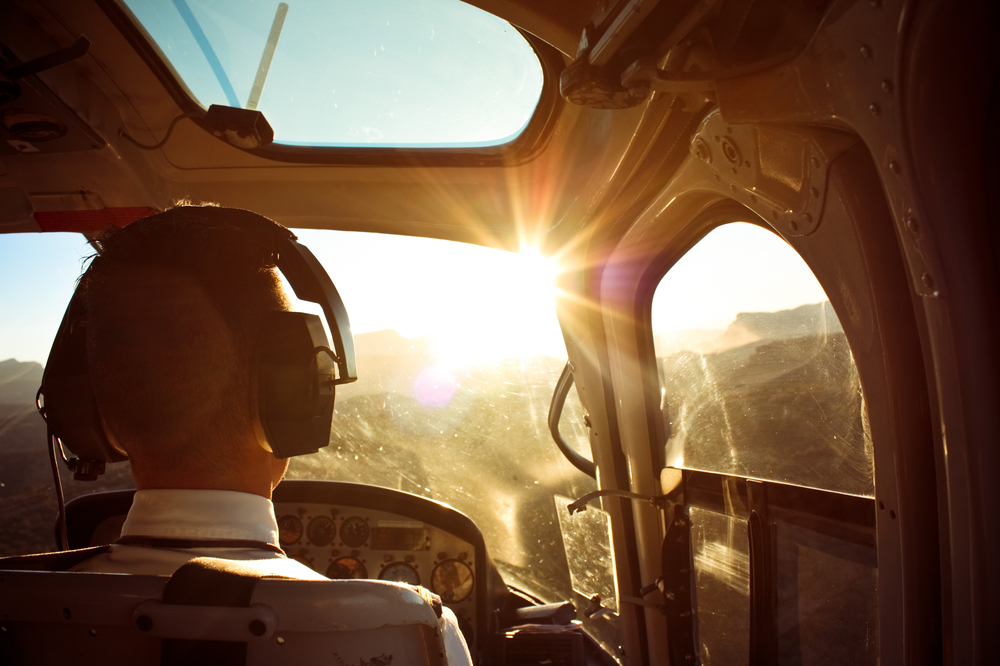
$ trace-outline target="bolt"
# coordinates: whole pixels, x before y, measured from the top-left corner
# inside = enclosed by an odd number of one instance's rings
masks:
[[[870,46],[866,45],[862,45],[860,48],[860,53],[862,58],[866,60],[870,59],[872,56],[872,50]]]
[[[869,110],[873,116],[878,117],[880,114],[880,108],[877,103],[873,102],[869,106]]]
[[[891,94],[894,89],[892,81],[889,79],[885,79],[881,81],[880,87],[882,91],[887,94]]]
[[[812,156],[810,160],[811,165],[815,169],[819,169],[821,165],[820,161],[816,156]]]
[[[921,277],[921,281],[924,287],[928,289],[934,289],[934,281],[933,276],[929,273],[925,272]]]
[[[670,601],[674,601],[676,597],[675,593],[672,590],[668,590],[664,592],[664,594],[665,598]]]
[[[906,221],[906,227],[911,233],[915,235],[919,234],[919,224],[918,220],[913,216],[909,216]]]
[[[899,175],[901,171],[901,167],[897,161],[894,160],[889,163],[888,167],[891,172],[896,175]]]
[[[694,153],[697,158],[702,161],[708,163],[712,163],[712,156],[711,151],[707,143],[701,137],[697,137],[694,143]]]
[[[727,137],[727,138],[722,141],[722,151],[727,160],[733,165],[738,165],[743,161],[738,146]]]

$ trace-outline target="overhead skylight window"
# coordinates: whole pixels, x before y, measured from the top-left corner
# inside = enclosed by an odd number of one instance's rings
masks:
[[[312,146],[447,147],[496,146],[513,140],[524,130],[538,103],[543,83],[541,64],[529,42],[507,22],[458,0],[369,0],[354,2],[323,0],[123,0],[199,104],[206,108],[212,104],[261,110],[275,132],[275,143]]]

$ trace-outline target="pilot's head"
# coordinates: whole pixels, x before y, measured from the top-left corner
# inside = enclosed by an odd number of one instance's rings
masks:
[[[218,210],[183,205],[104,234],[98,240],[101,250],[81,279],[88,310],[88,356],[91,380],[107,434],[128,452],[137,488],[215,488],[269,494],[287,467],[287,460],[277,460],[258,445],[251,419],[251,375],[255,342],[264,320],[270,311],[289,309],[275,270],[276,256],[254,236],[219,219]]]

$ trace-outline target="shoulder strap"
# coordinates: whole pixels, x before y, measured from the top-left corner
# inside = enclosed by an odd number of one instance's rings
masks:
[[[65,551],[6,557],[0,559],[0,570],[58,571],[65,571],[90,558],[103,553],[109,549],[110,545],[105,545]]]
[[[206,557],[200,557],[187,562],[174,572],[164,589],[162,603],[195,606],[249,607],[257,580],[266,575],[237,561]],[[163,639],[161,651],[161,665],[166,666],[194,665],[219,666],[243,666],[247,659],[247,646],[245,642],[169,639]]]

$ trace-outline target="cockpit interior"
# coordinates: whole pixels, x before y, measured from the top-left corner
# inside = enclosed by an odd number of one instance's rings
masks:
[[[185,641],[239,647],[205,663],[332,663],[348,666],[461,663],[446,655],[442,607],[451,610],[475,666],[715,666],[1000,663],[1000,483],[1000,271],[1000,58],[990,41],[1000,27],[1000,4],[982,0],[382,0],[360,3],[289,0],[0,0],[0,663],[181,663],[170,648]],[[170,600],[172,577],[70,572],[66,552],[115,544],[137,491],[126,457],[54,430],[50,409],[98,419],[87,384],[61,383],[77,279],[102,248],[99,236],[178,206],[211,206],[252,211],[292,230],[278,265],[293,310],[310,323],[314,392],[329,396],[309,431],[266,432],[289,469],[271,497],[281,552],[331,581],[264,581],[241,604]],[[282,370],[275,370],[265,391],[284,391]]]

